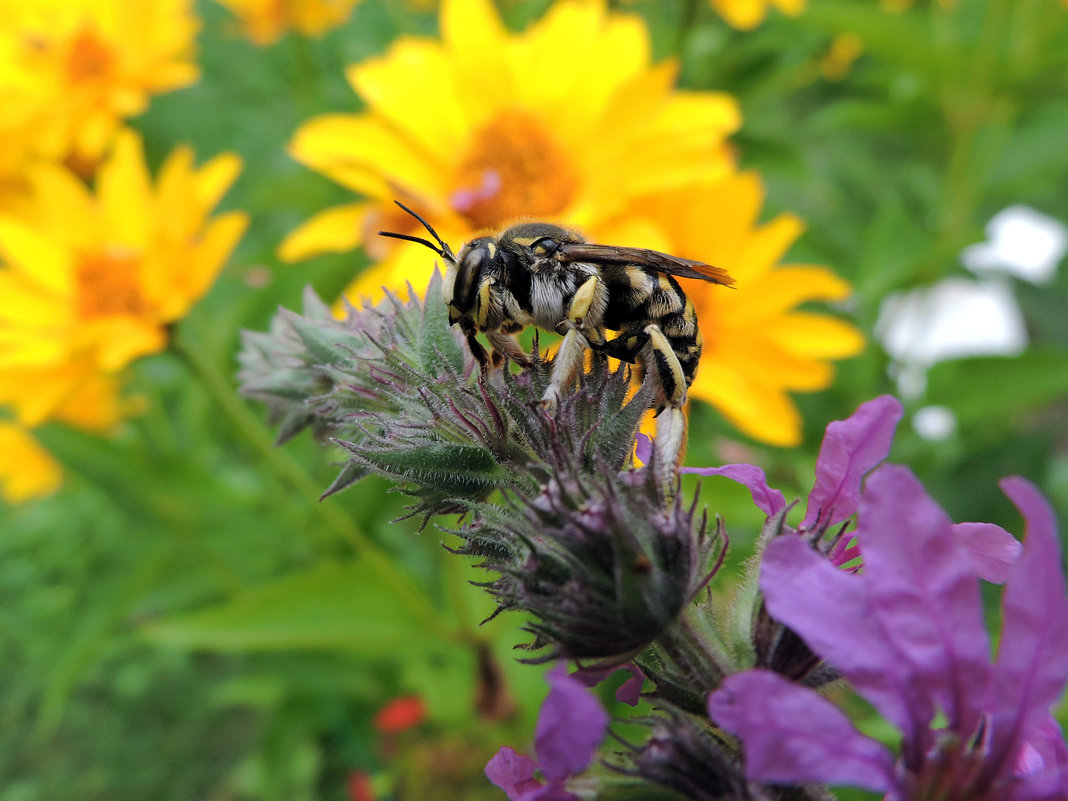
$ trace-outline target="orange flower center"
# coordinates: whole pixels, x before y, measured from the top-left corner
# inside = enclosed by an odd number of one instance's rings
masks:
[[[544,217],[559,213],[569,204],[580,182],[571,162],[536,117],[528,112],[517,109],[501,113],[474,134],[468,153],[461,163],[458,184],[460,188],[452,196],[453,207],[465,216],[475,228],[496,227],[507,220],[521,216]]]
[[[67,58],[67,73],[72,82],[81,82],[104,76],[109,72],[114,60],[113,50],[90,30],[86,28],[82,28],[71,43]]]
[[[87,319],[115,315],[138,315],[146,312],[146,306],[138,281],[138,260],[136,252],[112,248],[103,252],[82,254],[76,267],[77,289],[77,307],[80,318]]]

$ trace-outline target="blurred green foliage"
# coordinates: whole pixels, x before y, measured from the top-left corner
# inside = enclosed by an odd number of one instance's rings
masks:
[[[519,622],[506,616],[478,628],[492,607],[467,581],[479,575],[439,547],[440,532],[392,523],[404,502],[371,479],[320,504],[316,497],[333,479],[332,455],[305,435],[275,451],[260,411],[237,399],[232,378],[240,328],[263,329],[278,304],[295,308],[304,284],[332,297],[366,262],[362,255],[329,256],[294,266],[280,266],[273,252],[283,236],[316,211],[347,199],[346,192],[287,158],[285,144],[300,122],[319,112],[359,108],[341,73],[345,65],[380,52],[399,34],[434,34],[436,17],[387,0],[364,0],[347,25],[316,41],[291,35],[263,50],[236,36],[227,13],[202,1],[201,80],[189,89],[157,98],[136,124],[156,165],[177,142],[192,142],[200,159],[228,149],[241,153],[246,169],[223,205],[250,211],[252,224],[223,278],[178,330],[172,350],[133,367],[130,388],[148,397],[149,410],[108,441],[52,427],[41,438],[67,468],[65,488],[50,500],[0,511],[0,719],[0,801],[51,799],[343,799],[350,771],[392,771],[410,798],[500,798],[480,777],[481,764],[502,743],[525,744],[543,691],[537,670],[516,665],[511,652]],[[743,166],[758,170],[768,184],[768,213],[798,212],[808,229],[789,260],[831,265],[857,288],[849,313],[870,336],[885,295],[963,272],[957,256],[1000,208],[1021,202],[1068,221],[1068,9],[1053,0],[961,0],[952,8],[922,0],[905,14],[887,15],[874,0],[815,0],[799,18],[773,17],[753,33],[734,32],[698,0],[648,0],[620,5],[647,17],[658,57],[679,57],[683,87],[724,90],[739,98],[746,122],[734,140]],[[893,455],[913,467],[954,518],[1019,524],[994,482],[1016,472],[1038,481],[1068,521],[1068,272],[1063,267],[1050,286],[1014,285],[1031,335],[1031,347],[1021,358],[978,358],[938,364],[913,409],[934,402],[955,411],[959,428],[944,442],[924,441],[904,422]],[[842,365],[832,390],[798,398],[806,423],[806,447],[787,453],[743,442],[707,407],[694,409],[688,463],[753,460],[790,496],[806,492],[823,427],[875,394],[891,390],[887,357],[874,340],[865,355]],[[728,521],[737,563],[760,522],[744,489],[707,479],[701,498]],[[426,699],[430,718],[416,730],[391,738],[375,733],[370,719],[387,699],[414,691]],[[514,716],[475,715],[481,652],[492,654]],[[827,81],[818,66],[835,35],[857,34],[864,50],[844,80]],[[512,25],[538,17],[548,2],[504,3]]]

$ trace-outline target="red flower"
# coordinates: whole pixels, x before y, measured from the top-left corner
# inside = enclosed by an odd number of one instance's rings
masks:
[[[398,697],[382,707],[373,719],[373,725],[380,734],[395,734],[414,727],[423,722],[426,716],[426,709],[420,697],[415,695]]]

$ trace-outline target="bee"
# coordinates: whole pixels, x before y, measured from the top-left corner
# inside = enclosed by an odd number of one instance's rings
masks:
[[[509,359],[528,367],[532,358],[513,337],[529,325],[564,336],[552,366],[550,382],[540,402],[550,412],[582,370],[587,349],[637,365],[646,381],[652,381],[657,415],[657,452],[670,457],[672,471],[681,448],[685,423],[681,410],[696,373],[703,343],[695,310],[675,276],[732,286],[735,282],[724,269],[647,249],[588,243],[576,231],[544,222],[519,222],[494,235],[475,237],[455,253],[421,216],[397,201],[397,205],[421,223],[435,241],[405,234],[378,232],[384,236],[416,242],[434,251],[448,263],[443,292],[451,324],[460,325],[473,356],[484,367]],[[667,408],[672,411],[667,438],[662,437],[660,414]],[[476,336],[483,332],[493,349],[489,355]]]

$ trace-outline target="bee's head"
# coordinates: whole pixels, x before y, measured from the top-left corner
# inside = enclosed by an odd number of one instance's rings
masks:
[[[510,227],[501,234],[500,241],[503,247],[519,251],[524,251],[532,262],[551,257],[561,245],[584,242],[583,238],[576,232],[554,224],[539,222],[525,222]]]

